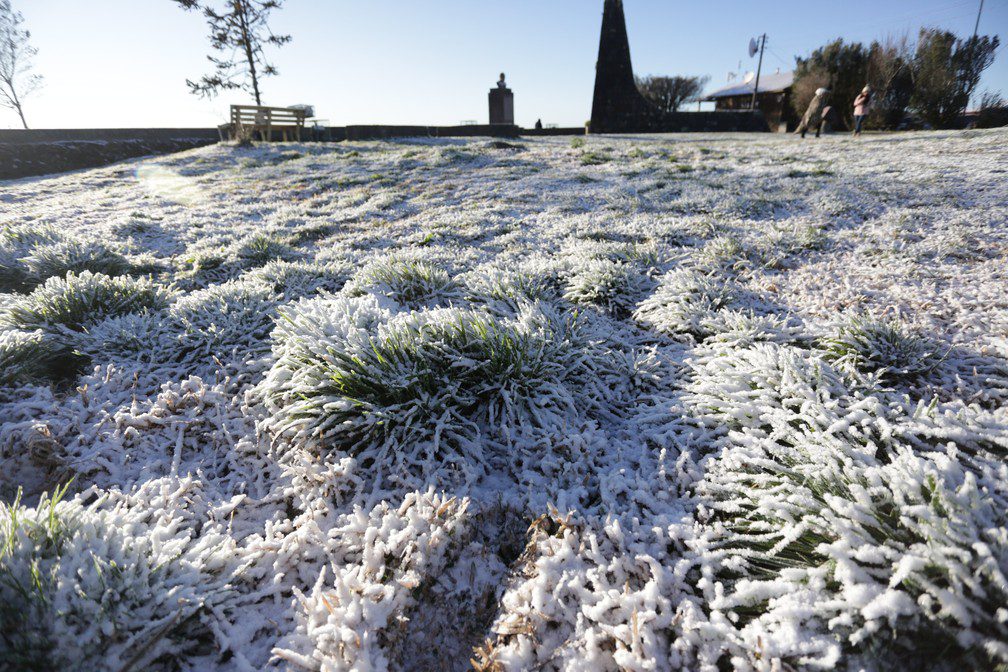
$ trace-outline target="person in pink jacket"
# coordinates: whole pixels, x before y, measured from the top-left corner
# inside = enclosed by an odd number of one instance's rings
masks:
[[[853,135],[860,136],[862,130],[862,126],[871,104],[872,92],[869,86],[866,85],[854,101],[854,119],[855,121]]]

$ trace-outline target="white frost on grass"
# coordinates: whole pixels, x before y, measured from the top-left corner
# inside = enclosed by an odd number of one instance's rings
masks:
[[[0,186],[0,497],[11,505],[0,511],[0,666],[250,670],[576,670],[989,669],[1008,664],[1008,311],[1003,298],[1008,281],[1008,134],[997,130],[798,140],[780,136],[690,135],[528,139],[505,144],[476,139],[214,147]],[[63,502],[37,497],[70,482]]]

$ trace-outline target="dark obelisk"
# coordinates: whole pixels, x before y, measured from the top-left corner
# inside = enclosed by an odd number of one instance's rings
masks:
[[[591,118],[589,130],[594,133],[636,132],[648,130],[657,122],[658,110],[644,99],[636,85],[632,68],[622,0],[605,0],[598,56]]]

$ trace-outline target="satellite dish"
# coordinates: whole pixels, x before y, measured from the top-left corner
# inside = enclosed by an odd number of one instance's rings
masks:
[[[755,73],[751,71],[750,71],[745,74],[742,84],[747,84],[749,83],[755,79]]]
[[[758,46],[757,42],[755,38],[751,38],[748,48],[748,52],[750,57],[754,56],[758,50]]]

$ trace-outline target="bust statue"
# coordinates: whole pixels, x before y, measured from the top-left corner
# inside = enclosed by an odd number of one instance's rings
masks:
[[[502,89],[508,88],[505,79],[505,73],[502,72],[499,79],[497,83],[497,88]]]

